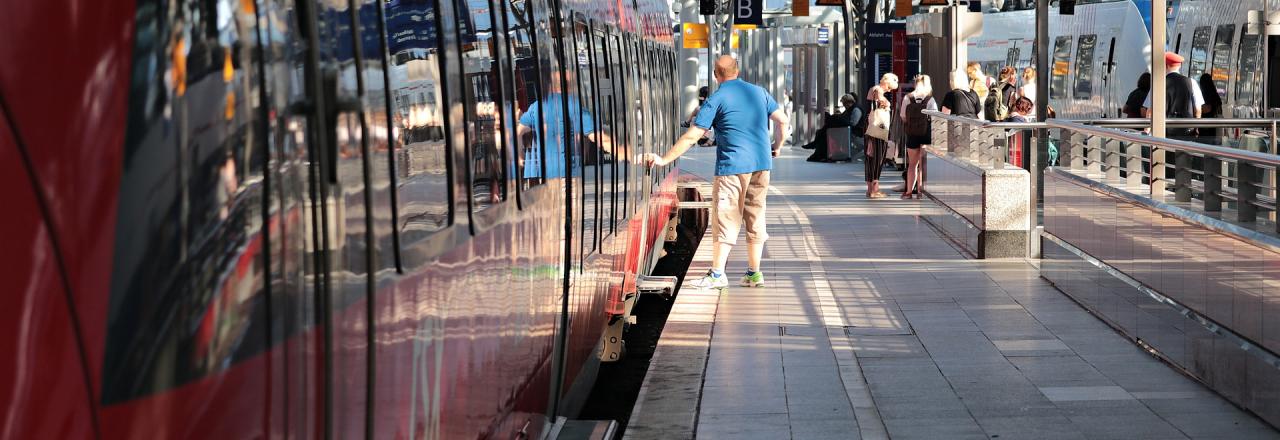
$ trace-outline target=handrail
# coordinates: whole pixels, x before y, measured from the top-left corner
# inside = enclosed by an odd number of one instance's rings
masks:
[[[939,118],[950,121],[963,123],[971,125],[975,125],[981,128],[1028,129],[1032,129],[1049,128],[1044,122],[995,122],[949,114],[945,114],[939,111],[931,110],[923,110],[922,113],[928,116]]]
[[[1276,124],[1280,124],[1280,119],[1256,118],[1171,118],[1166,120],[1166,126],[1180,128],[1272,128]],[[1151,126],[1151,119],[1143,118],[1105,118],[1101,119],[1092,119],[1072,120],[1075,122],[1093,126],[1117,128],[1147,128]]]
[[[1181,140],[1154,137],[1137,132],[1127,131],[1110,128],[1090,126],[1081,123],[1057,119],[1050,119],[1045,122],[1051,127],[1070,130],[1074,132],[1104,137],[1176,151],[1192,152],[1240,161],[1276,166],[1280,166],[1280,155],[1276,155],[1210,145]]]

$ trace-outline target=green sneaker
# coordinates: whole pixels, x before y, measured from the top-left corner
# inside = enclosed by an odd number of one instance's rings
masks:
[[[727,276],[724,275],[716,276],[710,271],[703,277],[689,283],[691,287],[702,289],[727,289],[728,285]]]
[[[764,277],[762,271],[756,271],[756,272],[744,275],[741,279],[740,285],[744,287],[759,287],[764,286]]]

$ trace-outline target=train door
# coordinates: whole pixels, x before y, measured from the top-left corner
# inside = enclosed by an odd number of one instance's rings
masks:
[[[323,364],[318,357],[321,336],[316,332],[319,277],[315,248],[320,243],[310,234],[319,232],[313,225],[315,211],[309,202],[316,188],[312,183],[310,160],[312,148],[319,145],[309,133],[319,128],[318,121],[310,121],[299,104],[307,101],[307,88],[296,74],[307,69],[307,58],[303,49],[307,44],[299,21],[288,18],[304,10],[291,0],[263,0],[257,4],[263,75],[263,103],[268,133],[268,159],[266,180],[269,195],[266,203],[271,295],[271,340],[282,342],[283,348],[273,351],[272,362],[270,427],[273,434],[293,438],[313,438],[321,436],[324,397],[323,382]]]
[[[312,145],[314,151],[312,184],[316,187],[311,205],[315,213],[316,264],[319,272],[319,319],[323,332],[322,352],[324,357],[324,420],[326,435],[336,438],[373,437],[371,385],[375,369],[371,349],[374,282],[370,275],[378,268],[379,253],[372,213],[374,202],[373,190],[381,182],[374,182],[372,150],[375,136],[371,121],[383,121],[386,115],[366,106],[368,85],[364,70],[366,57],[379,57],[381,52],[376,24],[378,3],[313,2],[307,14],[300,17],[304,25],[311,24],[306,76],[308,93],[314,104],[313,133],[318,135]]]

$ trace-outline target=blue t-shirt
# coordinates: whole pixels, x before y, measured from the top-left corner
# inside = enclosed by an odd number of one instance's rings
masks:
[[[738,79],[722,82],[716,91],[705,102],[699,110],[693,124],[704,129],[714,129],[717,147],[716,176],[749,173],[762,170],[770,170],[772,166],[771,145],[768,134],[769,116],[780,107],[772,96],[763,88]]]
[[[525,152],[524,178],[532,178],[543,177],[541,167],[542,155],[540,149],[539,139],[544,139],[548,145],[546,178],[561,178],[566,175],[564,158],[568,147],[577,146],[576,136],[566,136],[564,132],[565,113],[561,94],[551,94],[544,99],[531,104],[529,108],[520,118],[519,123],[534,129],[535,135],[535,145]],[[574,96],[570,96],[568,115],[573,131],[583,135],[588,135],[594,132],[594,121],[590,113],[581,108],[580,104]],[[577,150],[572,149],[571,165],[577,165]],[[539,114],[545,127],[539,124]]]

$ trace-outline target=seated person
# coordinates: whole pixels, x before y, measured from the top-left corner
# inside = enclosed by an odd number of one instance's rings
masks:
[[[827,142],[827,128],[845,128],[854,126],[862,118],[862,110],[858,107],[856,97],[852,94],[846,94],[839,99],[844,109],[842,113],[835,115],[826,115],[823,125],[817,132],[813,141],[801,148],[814,150],[814,152],[807,160],[813,162],[823,162],[828,161]]]

